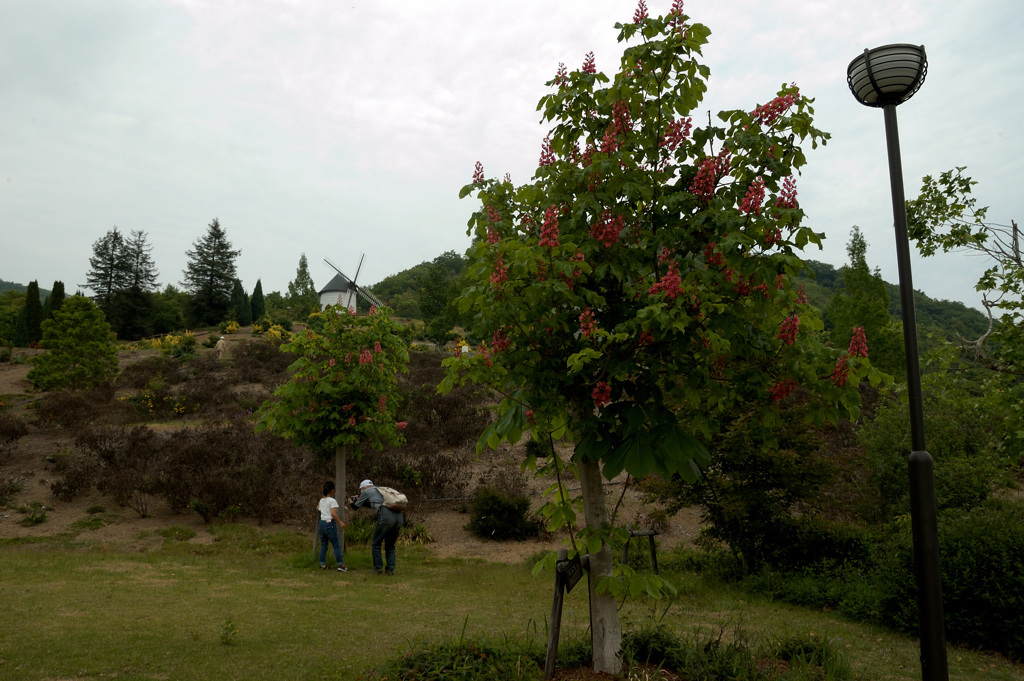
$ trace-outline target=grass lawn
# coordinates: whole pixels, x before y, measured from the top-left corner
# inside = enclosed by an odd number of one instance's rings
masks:
[[[80,544],[72,538],[0,543],[0,679],[256,679],[353,679],[422,638],[437,641],[457,639],[463,634],[499,643],[507,637],[544,643],[554,580],[547,574],[532,578],[529,567],[435,559],[421,546],[400,546],[397,576],[390,578],[373,575],[368,549],[355,548],[346,555],[350,573],[317,570],[306,537],[297,534],[263,535],[248,526],[218,526],[216,542],[207,546],[167,539],[161,549],[135,553]],[[724,627],[727,635],[771,639],[794,635],[828,636],[847,656],[855,679],[919,679],[916,641],[873,627],[851,623],[830,614],[774,604],[688,574],[672,575],[681,595],[662,621],[685,635],[711,636]],[[950,678],[1024,680],[1024,668],[994,656],[950,648]],[[563,639],[581,635],[588,622],[584,583],[567,596],[563,613]],[[622,610],[624,627],[641,626],[653,614],[650,603],[627,603]]]

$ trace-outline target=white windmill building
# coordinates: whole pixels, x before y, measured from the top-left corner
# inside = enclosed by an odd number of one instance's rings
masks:
[[[323,260],[338,273],[318,292],[321,309],[325,309],[329,305],[340,305],[353,310],[357,308],[357,297],[362,299],[371,305],[383,308],[383,303],[371,292],[358,286],[356,282],[365,254],[361,258],[354,278],[350,278],[346,275],[328,259]]]

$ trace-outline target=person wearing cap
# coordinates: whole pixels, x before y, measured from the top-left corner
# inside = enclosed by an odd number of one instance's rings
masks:
[[[371,550],[374,571],[379,574],[393,575],[396,563],[395,545],[401,528],[404,522],[404,515],[400,512],[391,510],[384,505],[383,497],[373,484],[368,478],[360,483],[360,494],[349,498],[350,506],[354,510],[365,507],[373,509],[376,514],[376,520],[373,535]],[[383,544],[386,561],[382,560],[381,544]]]

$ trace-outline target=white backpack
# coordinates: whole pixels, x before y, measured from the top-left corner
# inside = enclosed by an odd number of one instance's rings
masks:
[[[408,507],[408,499],[406,495],[390,487],[378,486],[376,488],[383,498],[383,505],[390,510],[397,512],[404,512]]]

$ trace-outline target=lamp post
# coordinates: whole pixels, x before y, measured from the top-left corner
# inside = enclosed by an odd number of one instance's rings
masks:
[[[856,99],[864,105],[883,109],[885,123],[900,286],[910,412],[912,450],[908,458],[915,576],[919,594],[920,661],[923,681],[948,681],[943,617],[933,465],[931,455],[926,451],[915,310],[905,201],[896,114],[896,107],[914,95],[923,82],[928,68],[924,46],[894,44],[867,50],[851,62],[848,68],[848,83]]]

